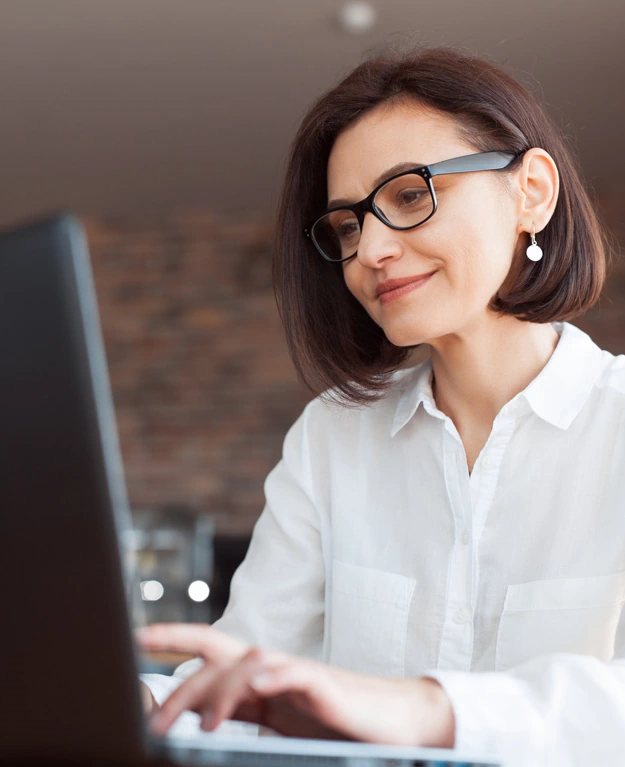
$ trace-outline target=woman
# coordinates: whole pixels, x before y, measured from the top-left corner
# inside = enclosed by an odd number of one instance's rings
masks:
[[[457,747],[548,764],[616,764],[625,747],[625,519],[621,468],[625,463],[625,365],[568,322],[597,302],[605,276],[606,241],[564,140],[526,89],[490,63],[453,50],[429,49],[401,56],[379,56],[361,65],[310,109],[294,142],[280,209],[275,273],[278,301],[295,367],[314,390],[330,392],[310,403],[286,437],[283,458],[265,482],[267,505],[257,524],[248,555],[234,579],[231,603],[216,627],[155,626],[140,633],[144,646],[192,651],[207,661],[183,666],[174,679],[145,678],[159,704],[188,675],[161,710],[154,726],[163,732],[185,708],[200,712],[207,730],[229,717],[260,722],[287,734],[332,734],[364,740]],[[409,352],[424,344],[430,358],[410,368]]]

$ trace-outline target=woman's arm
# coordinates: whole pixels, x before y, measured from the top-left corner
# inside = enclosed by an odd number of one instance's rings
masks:
[[[248,644],[255,644],[313,658],[321,658],[324,628],[325,598],[325,566],[323,561],[320,526],[317,510],[305,487],[299,467],[295,465],[295,456],[289,455],[292,449],[287,437],[284,457],[269,475],[265,483],[266,506],[255,526],[247,554],[232,580],[229,603],[222,618],[214,623],[214,627]]]
[[[460,748],[509,758],[511,764],[527,764],[554,767],[580,767],[591,764],[612,767],[625,764],[625,612],[622,612],[615,636],[614,654],[611,662],[604,662],[592,656],[572,653],[552,653],[538,656],[503,672],[480,672],[432,671],[430,675],[440,683],[450,699],[456,715],[456,744]]]
[[[581,767],[591,764],[606,767],[620,767],[625,761],[625,658],[619,658],[607,663],[590,656],[563,653],[540,656],[504,672],[473,673],[448,671],[435,671],[431,674],[442,686],[449,698],[456,714],[456,745],[460,748],[510,759],[510,764],[530,764],[542,767]]]
[[[252,649],[229,668],[214,670],[207,666],[178,689],[164,705],[154,726],[163,733],[185,709],[200,713],[204,729],[214,729],[226,716],[261,723],[286,734],[313,737],[341,737],[400,744],[450,747],[503,760],[508,767],[586,767],[590,765],[622,767],[625,750],[625,655],[607,663],[590,656],[562,653],[539,656],[505,672],[435,671],[421,679],[403,680],[368,677],[281,653]],[[153,626],[141,633],[141,642],[147,648],[197,652],[206,655],[219,638],[205,626]]]

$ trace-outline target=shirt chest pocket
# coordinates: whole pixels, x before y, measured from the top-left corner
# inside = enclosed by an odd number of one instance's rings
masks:
[[[329,659],[330,663],[359,672],[385,676],[403,676],[408,615],[416,581],[405,576],[334,560],[331,587],[331,598]]]
[[[496,652],[496,670],[504,670],[542,654],[558,652],[567,652],[591,655],[605,662],[613,657],[616,631],[625,598],[625,571],[610,575],[579,578],[536,581],[508,586],[497,637]]]

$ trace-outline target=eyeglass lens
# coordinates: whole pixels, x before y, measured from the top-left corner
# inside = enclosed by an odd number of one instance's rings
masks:
[[[392,225],[401,228],[414,227],[426,220],[433,212],[434,202],[426,181],[419,174],[405,174],[389,181],[379,189],[374,199],[374,204],[380,214]],[[338,209],[327,214],[316,222],[312,233],[318,246],[329,259],[339,261],[354,255],[358,247],[361,231],[360,224],[355,213],[348,209]]]

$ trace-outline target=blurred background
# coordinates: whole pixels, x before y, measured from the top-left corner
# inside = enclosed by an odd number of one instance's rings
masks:
[[[373,0],[366,2],[283,0],[0,0],[0,152],[0,226],[6,227],[64,208],[81,215],[89,237],[135,531],[126,544],[139,554],[147,619],[209,620],[221,614],[232,571],[245,552],[251,530],[263,506],[263,479],[279,458],[284,434],[311,396],[296,380],[278,321],[271,286],[272,226],[289,144],[307,107],[371,51],[380,47],[443,43],[463,46],[503,65],[543,101],[580,157],[591,193],[616,240],[625,243],[625,158],[622,148],[625,111],[625,4],[619,0],[526,0],[522,4],[495,0]],[[625,352],[625,268],[615,260],[601,305],[576,322],[601,346],[615,353]]]

